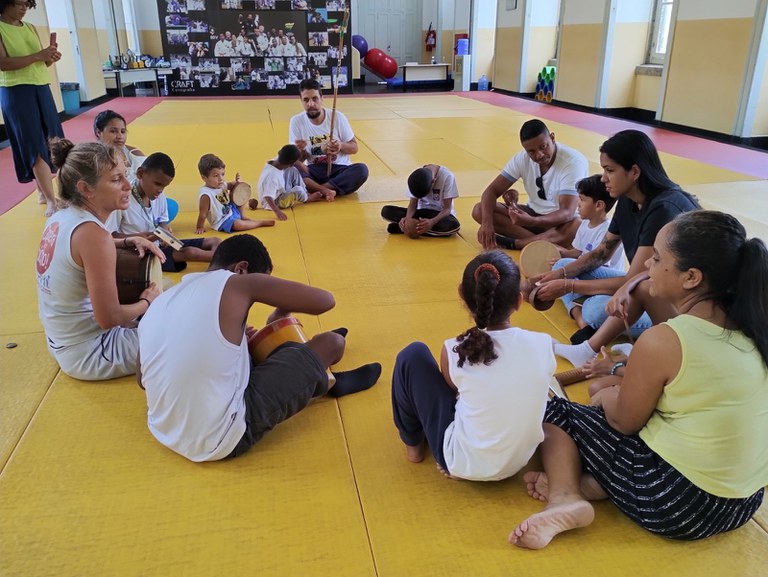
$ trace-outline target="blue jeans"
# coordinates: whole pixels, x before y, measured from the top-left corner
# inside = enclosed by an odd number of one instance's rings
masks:
[[[586,297],[582,304],[582,318],[591,328],[598,329],[608,317],[605,308],[611,297],[610,295],[595,295]],[[575,277],[580,280],[597,280],[625,276],[625,271],[603,266]],[[653,323],[647,313],[643,313],[639,320],[630,327],[631,337],[636,338],[645,330],[651,327]],[[578,293],[568,293],[561,298],[569,313],[576,305],[575,300],[584,297]],[[553,264],[553,270],[562,268],[576,259],[564,258]]]

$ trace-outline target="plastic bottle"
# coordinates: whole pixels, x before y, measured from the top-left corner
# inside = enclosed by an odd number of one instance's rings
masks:
[[[486,91],[489,89],[489,85],[488,80],[484,74],[483,74],[478,81],[478,90],[481,91]]]

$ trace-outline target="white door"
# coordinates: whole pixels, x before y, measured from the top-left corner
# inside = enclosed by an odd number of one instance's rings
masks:
[[[366,39],[369,49],[377,48],[389,54],[400,66],[408,62],[418,62],[421,56],[422,30],[422,0],[358,0],[358,30],[353,30],[353,34],[359,34]],[[367,81],[375,81],[379,79],[370,74],[366,74]]]

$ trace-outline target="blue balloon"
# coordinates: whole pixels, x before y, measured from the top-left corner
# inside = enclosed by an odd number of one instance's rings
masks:
[[[175,219],[178,214],[179,210],[179,206],[177,202],[173,199],[167,197],[167,203],[169,222],[171,222]]]
[[[360,35],[352,35],[352,45],[359,51],[361,59],[365,57],[369,49],[368,44],[365,38]]]

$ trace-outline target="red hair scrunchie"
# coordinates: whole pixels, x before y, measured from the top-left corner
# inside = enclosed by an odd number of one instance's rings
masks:
[[[494,277],[497,282],[500,281],[500,274],[497,268],[493,264],[489,263],[483,263],[477,267],[474,273],[474,278],[477,283],[479,276],[482,272],[488,272]]]

